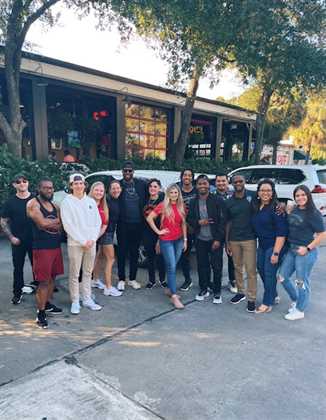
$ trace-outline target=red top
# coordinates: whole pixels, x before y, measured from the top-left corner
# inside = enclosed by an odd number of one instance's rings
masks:
[[[182,217],[177,208],[176,204],[172,204],[172,209],[174,214],[174,218],[163,217],[161,223],[161,229],[169,229],[169,233],[159,236],[160,239],[168,241],[180,239],[183,235],[182,226]],[[162,215],[164,203],[162,202],[156,206],[153,210],[157,215]]]
[[[98,206],[98,210],[101,218],[102,224],[103,225],[107,225],[108,223],[107,218],[104,211],[103,207]]]

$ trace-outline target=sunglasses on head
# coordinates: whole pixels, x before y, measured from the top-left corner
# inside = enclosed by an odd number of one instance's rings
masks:
[[[134,172],[133,171],[133,169],[123,169],[123,172],[130,173]]]
[[[17,184],[25,183],[29,182],[25,179],[17,179],[19,180],[15,180],[14,183]]]

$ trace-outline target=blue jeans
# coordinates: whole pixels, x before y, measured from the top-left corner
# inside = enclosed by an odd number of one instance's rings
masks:
[[[259,247],[257,251],[257,269],[260,276],[263,282],[264,286],[263,304],[268,306],[272,306],[277,295],[276,287],[277,283],[277,279],[276,276],[279,264],[273,265],[270,260],[273,253],[273,247],[269,248],[265,250],[263,248]]]
[[[177,264],[181,256],[183,249],[183,239],[179,239],[177,240],[160,240],[160,249],[164,259],[166,268],[168,286],[172,294],[176,294],[176,270]]]
[[[316,248],[312,250],[303,256],[298,255],[295,248],[291,247],[285,257],[280,269],[279,276],[282,283],[291,300],[296,303],[297,309],[303,312],[307,306],[310,298],[311,289],[310,284],[310,279],[309,277],[312,269],[317,259],[318,253]],[[290,279],[295,271],[296,275],[295,286]]]

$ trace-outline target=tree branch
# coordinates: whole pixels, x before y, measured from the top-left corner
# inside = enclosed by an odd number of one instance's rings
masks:
[[[39,18],[50,8],[61,0],[48,0],[50,1],[46,2],[38,9],[27,18],[24,24],[22,29],[18,40],[18,44],[21,48],[25,40],[26,36],[26,35],[31,25]]]
[[[3,132],[4,133],[6,138],[9,138],[10,134],[11,136],[12,131],[11,127],[7,119],[4,114],[0,111],[0,127]]]

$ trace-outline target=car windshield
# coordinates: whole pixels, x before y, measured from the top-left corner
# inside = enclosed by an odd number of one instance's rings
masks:
[[[326,169],[322,170],[318,170],[317,173],[319,182],[323,184],[326,184]]]

